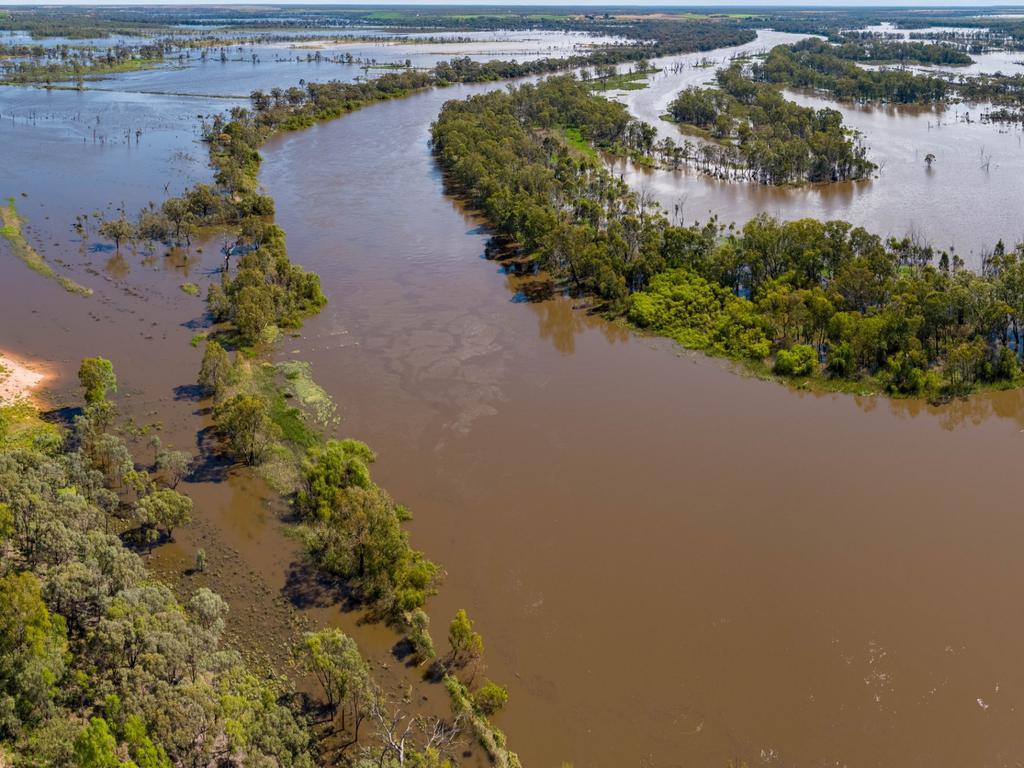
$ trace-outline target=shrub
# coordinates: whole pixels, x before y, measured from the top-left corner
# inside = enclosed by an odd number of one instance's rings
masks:
[[[780,375],[791,377],[806,376],[811,374],[816,368],[818,361],[817,353],[813,346],[798,344],[787,350],[780,350],[775,357],[774,372]]]

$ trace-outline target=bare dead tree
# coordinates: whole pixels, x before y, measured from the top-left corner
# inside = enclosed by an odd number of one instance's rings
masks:
[[[386,759],[390,754],[400,768],[404,767],[412,751],[424,751],[432,749],[441,754],[450,753],[462,730],[462,715],[458,716],[453,722],[449,723],[440,718],[411,715],[400,710],[389,712],[382,701],[376,701],[372,709],[372,717],[376,721],[381,747],[381,751],[378,758],[378,767],[384,768]]]

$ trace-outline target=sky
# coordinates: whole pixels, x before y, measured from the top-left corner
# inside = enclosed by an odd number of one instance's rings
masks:
[[[708,0],[693,2],[659,2],[648,0],[594,0],[590,2],[568,0],[507,0],[500,2],[493,0],[416,0],[368,0],[340,3],[335,0],[302,0],[299,5],[351,5],[360,7],[406,5],[484,6],[503,7],[532,6],[570,6],[574,7],[599,6],[633,7],[652,6],[660,8],[715,7],[727,8],[736,7],[881,7],[968,8],[1009,7],[1024,8],[1021,0],[931,0],[831,0],[805,0],[801,2],[781,0]],[[0,0],[0,7],[35,5],[115,5],[119,6],[194,5],[214,6],[236,4],[253,5],[264,4],[279,8],[290,3],[227,3],[222,0],[192,0],[188,2],[169,2],[165,0]]]

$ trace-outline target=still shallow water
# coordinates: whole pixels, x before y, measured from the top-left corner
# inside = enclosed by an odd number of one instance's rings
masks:
[[[703,220],[716,213],[722,221],[742,223],[762,211],[787,220],[809,216],[825,219],[841,218],[884,236],[915,236],[940,248],[955,247],[970,265],[979,265],[982,253],[990,251],[1000,237],[1010,244],[1024,238],[1018,202],[1024,189],[1024,134],[1020,127],[977,123],[986,105],[957,105],[947,108],[849,106],[812,95],[787,92],[788,97],[807,107],[839,109],[846,124],[859,131],[878,170],[872,180],[797,187],[779,187],[716,180],[693,171],[648,171],[624,161],[615,168],[637,189],[647,189],[670,214],[679,206],[684,221]],[[658,128],[660,139],[669,136],[679,144],[687,138],[677,127],[660,119],[676,94],[686,87],[713,82],[715,68],[694,66],[706,58],[723,67],[735,56],[754,53],[801,38],[796,35],[765,31],[754,43],[705,54],[674,57],[653,62],[664,71],[652,76],[650,88],[618,95],[636,117]],[[937,160],[930,169],[923,160],[929,152]]]
[[[183,49],[167,53],[164,63],[152,68],[116,74],[88,83],[91,89],[147,93],[180,94],[247,98],[253,90],[298,87],[306,82],[351,81],[373,78],[392,70],[385,67],[396,65],[429,68],[442,61],[458,58],[486,61],[497,59],[527,61],[546,57],[559,58],[583,53],[592,45],[620,42],[621,38],[601,37],[571,32],[535,31],[472,32],[455,40],[440,39],[451,35],[403,35],[411,39],[429,37],[431,41],[411,42],[356,40],[305,33],[289,35],[292,39],[274,42],[255,40],[224,47],[226,61],[221,61],[221,47],[209,48],[206,59],[201,58],[200,49]],[[349,54],[360,63],[347,64],[337,60]],[[378,31],[353,29],[348,34],[374,33]]]

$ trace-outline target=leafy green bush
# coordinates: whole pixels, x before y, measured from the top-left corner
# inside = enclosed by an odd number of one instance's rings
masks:
[[[627,317],[637,325],[671,337],[686,347],[739,358],[762,359],[770,353],[770,343],[765,334],[763,324],[752,304],[747,300],[736,297],[729,291],[702,278],[685,268],[679,268],[654,276],[647,291],[635,293],[630,299]]]
[[[787,350],[780,350],[776,355],[773,371],[777,374],[790,377],[806,376],[811,374],[818,366],[818,358],[816,350],[810,345],[797,344]]]

